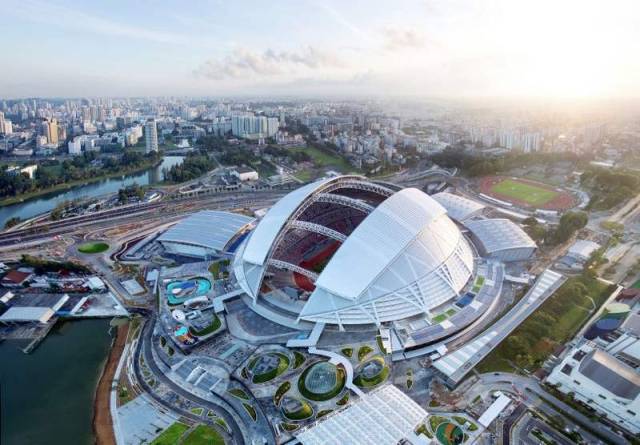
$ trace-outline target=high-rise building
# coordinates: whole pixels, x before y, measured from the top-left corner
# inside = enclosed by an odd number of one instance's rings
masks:
[[[41,122],[39,134],[46,138],[47,143],[58,145],[58,128],[57,121],[54,119],[48,120],[50,119],[46,119]]]
[[[11,134],[12,132],[12,122],[4,117],[4,113],[0,111],[0,134]]]
[[[525,133],[523,140],[523,151],[526,153],[539,151],[541,147],[541,138],[540,133]]]
[[[278,131],[279,125],[277,118],[268,118],[264,116],[240,115],[232,116],[232,132],[234,136],[256,139],[273,136]]]
[[[82,150],[82,137],[75,137],[73,140],[68,143],[68,153],[71,155],[77,155],[81,154]]]
[[[145,125],[145,135],[146,149],[146,153],[150,153],[152,151],[158,151],[158,142],[156,121],[153,119],[149,119]]]

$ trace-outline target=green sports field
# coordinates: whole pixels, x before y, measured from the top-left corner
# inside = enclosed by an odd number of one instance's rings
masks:
[[[544,205],[559,195],[557,192],[530,184],[510,179],[505,179],[494,185],[491,189],[492,192],[511,198],[522,201],[528,204],[535,206]]]

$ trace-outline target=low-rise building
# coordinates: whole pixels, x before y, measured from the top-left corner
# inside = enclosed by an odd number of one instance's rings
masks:
[[[239,167],[231,171],[231,174],[237,177],[241,182],[248,181],[255,181],[259,180],[259,176],[258,172],[248,167]]]
[[[559,365],[557,365],[547,379],[548,383],[556,385],[559,391],[571,395],[577,400],[591,407],[599,413],[605,416],[633,434],[640,434],[640,370],[633,367],[618,357],[619,353],[599,348],[595,343],[587,341],[571,349]],[[624,349],[627,354],[631,351],[630,347]]]

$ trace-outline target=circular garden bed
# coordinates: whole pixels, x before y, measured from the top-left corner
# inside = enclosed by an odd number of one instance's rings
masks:
[[[251,377],[252,383],[264,383],[272,380],[283,373],[289,368],[290,360],[288,356],[282,353],[276,352],[268,352],[260,355],[254,358],[248,365],[248,373]]]
[[[298,379],[298,390],[305,398],[315,401],[325,401],[333,398],[340,394],[346,383],[346,374],[344,370],[341,366],[336,366],[326,361],[322,361],[313,364],[305,369]]]
[[[314,411],[313,408],[309,402],[300,399],[285,397],[282,402],[282,413],[288,420],[297,421],[308,419],[314,415]]]
[[[384,382],[387,378],[390,371],[383,357],[378,355],[368,360],[359,367],[357,371],[357,375],[354,379],[354,384],[360,387],[372,387]]]

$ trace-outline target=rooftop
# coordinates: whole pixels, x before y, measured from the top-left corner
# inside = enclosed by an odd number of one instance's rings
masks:
[[[595,349],[584,358],[579,367],[579,372],[586,377],[621,398],[632,400],[636,399],[640,393],[640,374],[632,368],[604,351]]]
[[[427,417],[427,412],[414,401],[395,386],[388,384],[368,393],[337,413],[327,416],[322,420],[296,434],[300,442],[305,445],[335,444],[339,443],[343,445],[366,445],[374,443],[378,445],[397,445],[401,440],[413,437],[413,432],[417,425]]]
[[[161,242],[171,242],[200,246],[219,251],[223,251],[228,242],[245,226],[253,221],[253,218],[243,215],[234,213],[218,211],[204,210],[191,215],[175,225],[162,234],[157,240]]]
[[[432,198],[444,207],[450,217],[457,221],[462,221],[472,216],[477,214],[483,210],[485,206],[473,200],[461,196],[446,192],[442,192],[432,195]]]
[[[465,225],[480,241],[488,253],[494,252],[507,249],[522,248],[537,248],[536,244],[523,229],[509,219],[497,218],[495,219],[487,219],[468,221]]]

